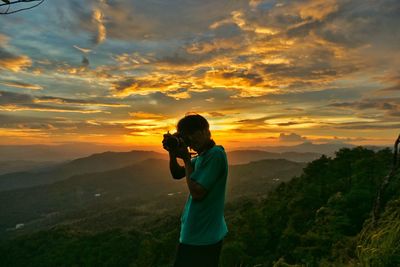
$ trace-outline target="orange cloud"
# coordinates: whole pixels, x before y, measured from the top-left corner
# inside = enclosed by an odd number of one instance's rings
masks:
[[[148,79],[144,78],[135,79],[137,78],[130,78],[114,82],[111,86],[111,90],[115,96],[123,97],[128,96],[132,94],[146,94],[150,91],[165,91],[169,87],[175,84],[172,80],[165,80],[160,77],[160,80],[156,77]]]
[[[5,138],[3,137],[22,138],[30,138],[45,137],[49,137],[49,136],[48,132],[43,130],[37,129],[16,129],[4,128],[0,128],[0,137]]]
[[[2,104],[4,105],[0,105],[0,111],[7,111],[11,112],[22,111],[27,111],[48,112],[56,112],[77,113],[88,114],[93,113],[108,113],[102,110],[83,110],[69,109],[65,109],[54,107],[37,107],[21,106],[13,104]]]
[[[157,114],[145,112],[131,112],[128,114],[134,118],[139,119],[156,120],[162,120],[167,118],[166,116],[161,114]]]
[[[256,73],[252,73],[247,70],[219,70],[215,71],[208,71],[205,77],[206,81],[206,84],[212,84],[216,87],[222,86],[227,87],[247,87],[252,86],[263,83],[263,78]]]
[[[0,84],[11,87],[27,89],[34,90],[40,90],[44,88],[40,86],[35,84],[31,84],[23,82],[17,81],[2,81],[4,82],[0,82]]]
[[[338,9],[338,5],[336,1],[337,0],[313,0],[306,3],[303,3],[297,7],[299,11],[301,18],[306,19],[322,20],[323,19],[328,15],[337,11]]]
[[[0,33],[0,69],[10,70],[14,72],[17,72],[32,65],[32,61],[31,60],[28,56],[24,55],[13,55],[15,54],[9,52],[5,49],[8,45],[9,39],[9,37],[5,35]]]
[[[236,37],[238,38],[230,39],[215,39],[211,41],[205,42],[195,42],[186,47],[186,51],[190,54],[204,54],[212,52],[216,50],[223,49],[237,49],[241,47],[242,46],[241,41],[241,37]]]
[[[103,15],[102,11],[98,8],[93,9],[92,18],[93,22],[97,25],[97,35],[95,40],[95,44],[99,44],[105,41],[106,37],[106,29],[104,25],[103,16]]]
[[[3,58],[0,58],[0,69],[10,70],[14,72],[18,72],[32,65],[32,61],[31,60],[28,56],[23,55],[21,56],[11,56]]]
[[[82,106],[93,107],[116,107],[114,108],[123,107],[129,107],[131,106],[127,104],[111,103],[105,103],[90,101],[81,100],[52,97],[41,97],[33,100],[33,103],[49,103],[63,105],[67,104],[70,105]]]

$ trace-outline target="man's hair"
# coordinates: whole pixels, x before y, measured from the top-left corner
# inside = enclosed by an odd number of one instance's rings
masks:
[[[185,135],[186,134],[191,134],[199,130],[209,130],[209,124],[207,120],[202,116],[198,114],[189,114],[184,117],[178,122],[177,127],[178,132]]]

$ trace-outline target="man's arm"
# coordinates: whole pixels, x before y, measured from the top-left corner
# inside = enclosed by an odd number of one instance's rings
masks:
[[[190,175],[191,175],[193,171],[193,167],[192,167],[190,154],[186,146],[182,147],[175,151],[170,151],[166,146],[165,142],[165,138],[170,136],[169,132],[168,134],[164,134],[164,140],[162,141],[164,149],[166,149],[169,153],[170,162],[169,163],[170,171],[174,179],[181,179],[186,176],[186,181],[191,195],[193,200],[199,200],[203,199],[207,192],[201,185],[190,179]],[[177,157],[183,159],[185,167],[180,166],[177,161]]]
[[[170,172],[173,178],[176,179],[182,179],[184,176],[185,178],[185,169],[182,165],[181,167],[177,161],[177,152],[179,151],[174,151],[170,150],[166,144],[168,138],[172,137],[172,135],[168,132],[168,133],[163,135],[163,141],[162,139],[163,148],[168,151],[169,155],[169,164]]]
[[[176,156],[171,153],[169,153],[169,163],[170,171],[174,179],[181,179],[185,177],[185,167],[179,165],[179,164],[177,161],[177,160]]]
[[[196,182],[194,180],[190,179],[190,175],[191,175],[193,171],[193,167],[191,163],[190,156],[183,159],[185,164],[184,171],[185,169],[186,182],[193,200],[198,201],[202,200],[206,195],[207,193],[206,189]]]

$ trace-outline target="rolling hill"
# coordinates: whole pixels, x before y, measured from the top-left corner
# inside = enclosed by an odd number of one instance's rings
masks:
[[[343,148],[353,148],[356,146],[351,144],[341,142],[333,143],[329,143],[315,144],[309,141],[306,141],[300,144],[291,146],[263,146],[252,148],[255,149],[262,150],[270,152],[280,153],[284,152],[313,153],[324,154],[328,156],[333,156],[335,152]]]
[[[118,152],[133,150],[126,147],[114,146],[80,142],[73,143],[66,143],[55,145],[0,145],[0,161],[24,160],[29,161],[65,161],[77,158],[89,156],[89,155],[106,151],[120,151]]]
[[[227,154],[229,163],[233,165],[238,164],[242,164],[247,163],[252,161],[256,161],[266,159],[285,159],[290,161],[301,162],[309,162],[313,160],[317,159],[323,154],[308,152],[285,152],[281,153],[264,151],[260,150],[235,150],[227,152]]]
[[[400,238],[399,201],[400,175],[398,169],[383,192],[381,207],[377,222],[371,217],[377,192],[381,187],[383,179],[390,170],[394,155],[388,150],[374,151],[358,147],[353,149],[341,149],[334,158],[322,157],[310,163],[303,169],[302,174],[285,183],[281,183],[272,190],[262,192],[263,197],[251,198],[239,198],[226,204],[225,215],[229,231],[222,249],[220,263],[221,267],[249,266],[400,266],[399,245]],[[130,206],[101,206],[98,210],[88,209],[77,214],[75,218],[68,218],[43,231],[23,232],[24,228],[12,231],[21,235],[12,239],[0,240],[0,253],[3,265],[10,266],[171,266],[174,259],[175,250],[179,235],[179,210],[183,204],[177,205],[179,201],[184,201],[184,194],[179,194],[180,198],[168,195],[163,198],[151,196],[171,209],[159,214],[159,206],[147,206],[143,209],[133,209],[134,201],[129,202]],[[285,160],[264,160],[247,164],[231,166],[231,181],[243,177],[242,181],[235,181],[241,189],[246,182],[256,182],[253,188],[258,189],[265,176],[274,171],[276,165],[284,172]],[[119,177],[108,177],[108,180],[117,180]],[[147,161],[152,166],[158,166],[155,162]],[[2,206],[1,210],[13,214]],[[287,166],[287,172],[291,169],[290,162]]]
[[[151,151],[131,151],[129,152],[105,152],[91,155],[87,157],[76,159],[68,162],[55,165],[50,168],[46,168],[37,170],[4,174],[0,176],[0,191],[12,190],[14,189],[31,187],[46,184],[50,184],[67,178],[72,176],[86,173],[101,172],[119,168],[151,158],[166,158],[167,155]]]
[[[184,198],[188,195],[184,179],[178,181],[172,179],[169,173],[168,161],[160,159],[147,159],[125,167],[107,171],[75,175],[61,181],[29,188],[24,188],[0,192],[0,210],[5,211],[0,214],[0,232],[4,233],[8,229],[14,229],[17,224],[31,225],[31,229],[38,229],[40,225],[54,225],[59,223],[77,219],[81,220],[90,213],[91,215],[109,210],[126,207],[134,207],[139,208],[144,206],[148,207],[152,205],[153,209],[176,209],[176,204],[171,204],[166,205],[167,201],[178,199],[177,203],[184,204]],[[242,196],[249,196],[264,195],[270,190],[274,188],[281,182],[290,180],[293,176],[301,174],[305,163],[292,162],[282,159],[265,160],[239,165],[230,166],[228,182],[228,200],[232,200]]]
[[[50,161],[36,161],[16,160],[12,160],[10,161],[0,161],[0,175],[4,175],[4,174],[17,172],[32,171],[52,166],[58,163]]]

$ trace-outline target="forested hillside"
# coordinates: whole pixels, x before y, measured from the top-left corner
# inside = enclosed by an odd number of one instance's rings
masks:
[[[82,225],[82,221],[87,225],[94,221],[96,229],[115,227],[131,224],[146,217],[153,217],[163,212],[179,212],[183,206],[187,195],[185,180],[175,180],[170,176],[168,168],[168,161],[160,159],[148,159],[125,167],[103,172],[86,173],[72,176],[66,179],[50,184],[0,192],[0,239],[15,235],[20,235],[34,231],[47,229],[60,223],[67,224]],[[282,181],[289,181],[293,176],[301,174],[305,164],[293,162],[282,159],[268,159],[240,165],[229,166],[228,201],[244,196],[253,196],[262,195],[274,188]],[[125,214],[129,214],[124,219],[118,220],[114,218],[121,218]],[[110,160],[98,164],[107,164]]]
[[[274,191],[257,198],[240,198],[228,204],[226,208],[226,218],[230,232],[225,240],[221,258],[221,267],[252,266],[399,266],[400,218],[399,196],[400,178],[398,174],[393,178],[383,195],[383,207],[381,216],[375,227],[371,222],[371,213],[378,189],[382,179],[390,170],[393,156],[389,149],[376,152],[360,147],[350,149],[340,149],[334,158],[322,157],[308,164],[301,175],[279,185]],[[179,228],[179,210],[167,216],[157,216],[133,225],[129,228],[113,227],[92,231],[78,225],[60,225],[49,230],[19,237],[13,240],[5,241],[0,245],[0,256],[3,266],[171,266],[174,257]],[[121,213],[118,218],[122,221],[125,216],[129,216],[127,209],[127,214]]]

